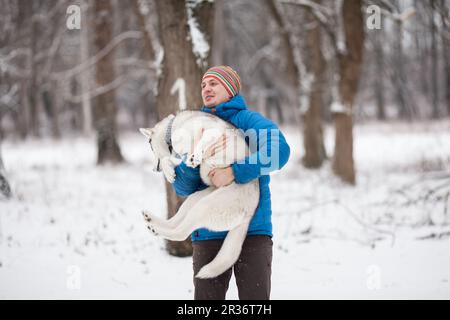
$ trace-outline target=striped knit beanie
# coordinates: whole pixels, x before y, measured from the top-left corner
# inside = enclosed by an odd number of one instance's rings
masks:
[[[211,77],[219,81],[224,87],[228,93],[230,97],[236,96],[239,92],[241,88],[241,81],[239,76],[235,70],[228,66],[214,66],[207,70],[203,76],[202,81],[207,77]]]

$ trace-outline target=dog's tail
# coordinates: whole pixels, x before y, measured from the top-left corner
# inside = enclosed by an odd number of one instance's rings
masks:
[[[246,237],[250,220],[245,223],[243,223],[228,232],[227,236],[225,238],[221,248],[215,258],[208,264],[202,267],[200,271],[197,273],[196,278],[204,279],[209,278],[213,278],[218,276],[230,268],[238,259],[242,249],[242,245]]]

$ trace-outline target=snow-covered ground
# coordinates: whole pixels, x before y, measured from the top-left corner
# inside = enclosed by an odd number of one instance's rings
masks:
[[[357,187],[346,186],[332,175],[329,162],[321,170],[306,170],[299,163],[302,155],[301,138],[297,128],[284,128],[293,153],[286,167],[272,175],[274,245],[272,299],[347,299],[394,299],[425,298],[450,299],[450,205],[448,196],[434,199],[436,192],[427,195],[428,189],[448,190],[449,178],[442,178],[443,173],[450,174],[450,121],[423,124],[365,124],[355,126],[355,161],[357,169]],[[166,210],[163,177],[149,170],[150,151],[146,140],[139,133],[121,135],[120,144],[128,163],[120,166],[96,167],[95,139],[67,138],[58,142],[50,140],[4,141],[2,148],[7,173],[15,195],[11,200],[0,200],[0,298],[77,299],[117,298],[122,299],[191,299],[193,295],[191,258],[177,258],[168,255],[164,249],[164,241],[150,234],[144,225],[141,214],[142,208],[163,214]],[[333,142],[333,129],[327,128],[325,132],[327,151],[331,154]],[[237,291],[232,279],[227,298],[237,299]]]

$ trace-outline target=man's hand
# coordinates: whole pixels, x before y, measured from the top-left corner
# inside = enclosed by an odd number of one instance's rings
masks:
[[[219,187],[226,186],[233,182],[234,180],[234,176],[233,171],[231,167],[228,167],[224,168],[216,168],[212,170],[209,172],[209,176],[213,185],[218,188]]]
[[[228,138],[226,135],[227,134],[223,134],[220,139],[213,144],[207,147],[203,155],[204,160],[213,156],[217,153],[226,149]]]

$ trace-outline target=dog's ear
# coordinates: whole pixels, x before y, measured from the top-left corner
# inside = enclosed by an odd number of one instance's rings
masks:
[[[141,128],[139,129],[141,133],[145,136],[150,139],[152,137],[153,133],[153,129],[149,128]]]
[[[175,115],[171,114],[166,117],[169,119],[171,119],[175,117]]]

